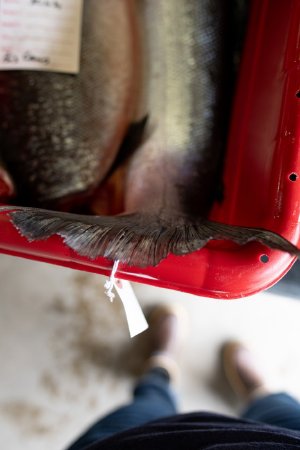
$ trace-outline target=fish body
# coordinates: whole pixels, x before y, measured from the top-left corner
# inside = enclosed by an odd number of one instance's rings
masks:
[[[139,10],[143,33],[143,53],[147,59],[144,64],[147,76],[143,101],[144,109],[149,113],[148,128],[148,138],[132,159],[129,169],[125,199],[126,211],[134,212],[139,211],[156,212],[163,209],[166,215],[185,215],[197,217],[205,217],[217,195],[218,183],[221,177],[222,162],[226,144],[226,138],[232,88],[230,81],[232,62],[230,47],[229,13],[227,4],[218,0],[164,0],[157,2],[143,0],[139,2]]]
[[[220,175],[224,153],[230,102],[227,96],[231,88],[228,80],[231,76],[231,56],[227,51],[228,23],[228,3],[221,0],[138,0],[140,20],[143,31],[144,77],[144,89],[140,98],[140,116],[148,115],[146,132],[142,143],[129,161],[124,193],[125,209],[123,214],[112,216],[77,215],[34,208],[13,206],[0,209],[9,213],[15,226],[29,240],[45,239],[54,234],[61,236],[66,244],[79,254],[93,259],[102,256],[138,267],[155,266],[169,254],[182,255],[199,249],[212,239],[228,239],[241,245],[253,241],[300,256],[300,251],[284,238],[268,230],[227,225],[208,220],[209,209],[218,197]]]
[[[84,4],[80,73],[75,75],[70,74],[33,71],[0,71],[0,149],[4,161],[16,181],[18,197],[23,203],[31,205],[55,205],[64,200],[90,193],[106,175],[112,164],[132,118],[137,67],[135,7],[132,0],[86,0]]]

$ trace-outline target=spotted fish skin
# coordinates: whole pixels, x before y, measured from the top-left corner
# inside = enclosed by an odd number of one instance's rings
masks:
[[[0,149],[3,159],[16,182],[19,199],[25,204],[34,205],[57,205],[59,201],[86,194],[92,191],[105,176],[112,164],[132,118],[138,60],[135,9],[133,0],[86,0],[84,7],[80,72],[77,75],[34,71],[14,71],[0,72]]]

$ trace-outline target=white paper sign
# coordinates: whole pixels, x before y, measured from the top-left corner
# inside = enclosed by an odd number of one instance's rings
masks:
[[[0,0],[0,70],[39,70],[72,73],[79,73],[81,36],[81,31],[83,0]]]
[[[148,324],[141,308],[133,290],[129,281],[117,279],[115,276],[119,265],[119,261],[115,261],[112,270],[110,277],[105,283],[105,293],[109,298],[111,302],[115,299],[115,295],[113,292],[113,288],[115,288],[123,304],[126,316],[129,329],[130,336],[131,338],[139,334],[144,331],[148,328]]]
[[[120,298],[122,302],[124,307],[128,325],[129,329],[130,337],[134,337],[144,331],[148,328],[148,324],[138,301],[136,297],[129,281],[124,280],[116,279],[114,284]]]

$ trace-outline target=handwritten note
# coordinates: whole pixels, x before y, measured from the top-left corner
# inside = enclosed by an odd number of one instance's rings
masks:
[[[40,70],[73,73],[79,73],[80,52],[83,0],[0,0],[0,70]]]

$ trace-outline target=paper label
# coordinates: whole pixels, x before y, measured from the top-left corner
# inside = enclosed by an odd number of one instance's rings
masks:
[[[36,70],[72,73],[79,73],[81,35],[81,29],[83,0],[0,0],[0,70]]]
[[[130,337],[134,337],[144,331],[149,327],[139,303],[131,286],[130,282],[124,280],[116,279],[114,284],[117,292],[122,302],[124,307],[129,329]]]
[[[108,280],[107,279],[104,286],[106,294],[112,303],[116,295],[113,292],[113,287],[116,290],[123,304],[126,316],[129,329],[130,337],[134,337],[144,331],[149,327],[139,303],[131,286],[130,282],[123,280],[118,279],[115,277],[119,266],[119,261],[115,261],[112,270],[111,274]]]

